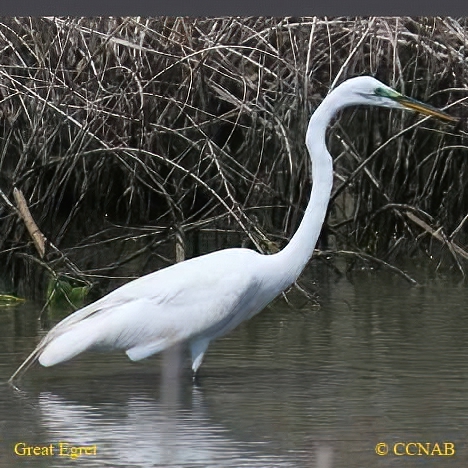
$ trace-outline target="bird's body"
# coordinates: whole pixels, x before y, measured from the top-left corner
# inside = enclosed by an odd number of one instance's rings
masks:
[[[123,349],[132,360],[142,359],[178,343],[186,343],[191,351],[193,373],[197,371],[210,342],[234,329],[239,324],[255,315],[284,290],[294,283],[313,253],[326,213],[333,181],[332,159],[326,148],[325,134],[328,124],[339,109],[347,106],[363,104],[413,110],[449,121],[457,120],[443,112],[404,96],[371,77],[358,77],[344,82],[327,96],[311,117],[306,136],[306,145],[311,158],[313,185],[309,202],[298,230],[285,248],[274,255],[262,255],[249,249],[237,248],[223,250],[181,262],[130,282],[66,318],[51,329],[10,380],[37,359],[43,366],[51,366],[70,359],[86,350],[95,349]]]
[[[66,318],[50,332],[50,342],[39,356],[39,362],[47,367],[69,359],[88,349],[123,349],[132,360],[140,360],[180,342],[188,342],[194,362],[199,356],[199,362],[210,341],[225,334],[261,310],[287,286],[274,275],[274,266],[268,262],[268,257],[248,249],[226,249],[179,263],[129,282],[106,296]]]

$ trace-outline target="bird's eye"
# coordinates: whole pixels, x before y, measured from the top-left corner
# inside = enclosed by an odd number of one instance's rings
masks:
[[[399,93],[390,88],[385,88],[379,87],[374,89],[374,95],[390,99],[395,99],[399,97],[400,95]]]

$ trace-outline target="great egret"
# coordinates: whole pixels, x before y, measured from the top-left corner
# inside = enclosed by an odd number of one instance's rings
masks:
[[[224,335],[256,314],[296,280],[313,253],[326,213],[333,181],[332,159],[326,148],[325,134],[328,124],[337,111],[345,107],[363,104],[400,109],[408,109],[449,121],[458,121],[444,112],[404,96],[370,76],[348,79],[330,93],[311,116],[306,135],[306,145],[311,158],[313,183],[310,199],[300,226],[286,247],[274,255],[263,255],[245,248],[233,248],[219,251],[178,263],[125,284],[97,301],[75,312],[52,328],[12,377],[11,382],[20,371],[38,359],[43,366],[51,366],[70,359],[89,349],[124,349],[129,358],[135,361],[143,359],[178,343],[187,343],[190,349],[194,376],[200,366],[210,342]]]

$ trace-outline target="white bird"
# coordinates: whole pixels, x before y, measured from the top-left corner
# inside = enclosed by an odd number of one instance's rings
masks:
[[[310,199],[300,226],[286,247],[274,255],[264,255],[245,248],[226,249],[181,262],[129,282],[95,302],[75,312],[53,327],[11,378],[10,383],[19,372],[37,360],[46,367],[66,361],[85,351],[93,349],[124,350],[131,360],[141,360],[179,343],[187,344],[191,352],[193,374],[197,373],[209,344],[260,312],[277,296],[295,282],[313,253],[326,213],[333,181],[332,159],[326,147],[325,133],[328,125],[338,110],[348,106],[369,105],[400,109],[408,109],[453,122],[458,120],[435,108],[406,97],[372,77],[363,76],[347,80],[330,92],[313,114],[308,125],[305,142],[311,159],[313,183]]]

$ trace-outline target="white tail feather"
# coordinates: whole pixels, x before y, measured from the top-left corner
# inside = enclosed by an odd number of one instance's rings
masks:
[[[72,327],[66,332],[54,338],[45,346],[38,359],[41,365],[48,367],[66,361],[91,348],[98,344],[98,336],[96,332],[91,331],[87,323],[83,322]]]

